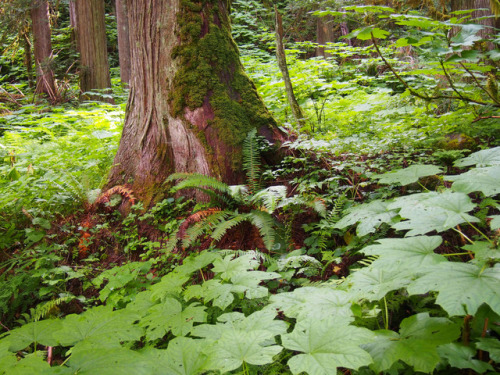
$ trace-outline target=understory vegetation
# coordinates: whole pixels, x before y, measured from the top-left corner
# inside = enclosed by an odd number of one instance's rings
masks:
[[[288,66],[298,101],[306,118],[304,127],[293,122],[273,50],[271,32],[264,18],[245,25],[250,8],[259,10],[260,2],[234,1],[234,36],[240,46],[242,62],[269,109],[289,136],[280,163],[270,166],[263,163],[271,145],[251,131],[243,143],[246,185],[231,186],[207,176],[183,174],[170,175],[171,194],[150,208],[144,207],[127,186],[105,187],[124,119],[127,91],[115,77],[113,96],[117,104],[78,101],[70,96],[64,104],[50,106],[13,79],[13,69],[0,77],[0,225],[0,374],[300,374],[321,375],[344,374],[499,374],[500,368],[500,141],[498,79],[500,50],[485,47],[488,42],[498,46],[500,35],[479,37],[480,26],[467,23],[470,12],[465,11],[441,22],[415,12],[403,15],[383,6],[346,7],[351,16],[369,15],[372,22],[351,33],[352,46],[344,40],[326,45],[329,57],[310,57],[315,45],[307,41],[288,44]],[[197,201],[181,196],[185,189],[202,191],[206,199]],[[325,11],[317,16],[344,17],[345,12]]]

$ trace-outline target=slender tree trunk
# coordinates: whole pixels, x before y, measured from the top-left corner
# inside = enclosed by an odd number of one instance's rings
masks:
[[[31,89],[33,86],[33,82],[32,61],[32,46],[28,36],[26,32],[22,32],[22,38],[24,42],[25,66],[26,65],[28,80],[28,85]]]
[[[282,74],[285,85],[285,89],[290,107],[295,121],[299,126],[303,126],[305,123],[305,119],[303,114],[294,94],[292,83],[290,78],[288,69],[286,59],[285,51],[283,43],[283,32],[282,19],[280,14],[276,7],[275,7],[276,49],[276,54],[279,67]]]
[[[121,81],[128,84],[130,80],[131,69],[130,54],[129,24],[127,7],[126,0],[116,0],[116,11],[118,34],[118,42],[119,58]]]
[[[73,30],[72,31],[71,37],[77,48],[77,50],[79,50],[78,43],[78,39],[77,34],[78,36],[78,30],[76,6],[76,0],[69,0],[69,6],[70,26],[71,26]]]
[[[197,3],[179,0],[127,0],[130,24],[132,72],[131,77],[131,92],[121,141],[109,179],[109,186],[127,184],[142,201],[146,207],[163,196],[166,190],[163,182],[172,172],[195,172],[216,177],[229,184],[242,183],[245,175],[241,169],[241,145],[248,132],[255,127],[270,140],[281,138],[281,133],[258,95],[255,87],[243,71],[237,48],[231,37],[226,1],[201,0]]]
[[[105,23],[105,12],[103,0],[76,0],[78,43],[80,55],[80,88],[83,93],[93,90],[103,90],[111,87],[110,75],[108,59]],[[98,95],[85,95],[86,98],[102,100],[102,97]]]
[[[334,42],[334,33],[332,25],[333,18],[329,16],[324,17],[318,17],[317,22],[317,33],[316,38],[318,45],[316,49],[316,56],[320,56],[327,57],[331,56],[329,53],[325,52],[325,46],[327,42]]]
[[[34,52],[37,75],[36,84],[36,93],[42,93],[47,94],[52,101],[57,101],[57,96],[55,84],[54,74],[51,67],[52,55],[51,34],[49,18],[49,6],[47,0],[35,0],[31,12],[32,24],[34,43]]]

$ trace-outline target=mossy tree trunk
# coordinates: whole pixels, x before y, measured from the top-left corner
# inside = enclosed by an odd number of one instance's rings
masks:
[[[80,88],[83,93],[93,90],[105,90],[111,87],[110,75],[107,50],[107,46],[105,22],[105,9],[103,0],[76,0],[77,26],[77,42],[80,54]],[[99,96],[91,96],[85,95],[85,98],[96,99],[103,99]]]
[[[172,172],[194,172],[212,176],[230,184],[244,183],[244,174],[241,169],[241,145],[248,132],[254,128],[270,140],[281,139],[282,135],[257,93],[256,88],[243,71],[237,48],[231,37],[226,1],[204,0],[193,2],[186,0],[127,0],[129,16],[132,70],[131,75],[131,89],[123,132],[119,147],[109,179],[109,185],[129,184],[146,206],[165,194],[163,182]]]
[[[32,27],[34,43],[34,51],[36,70],[36,93],[41,94],[46,94],[52,101],[56,101],[57,97],[54,74],[51,66],[52,58],[52,54],[51,33],[49,17],[49,5],[47,0],[37,0],[33,2],[31,10]]]
[[[120,73],[121,81],[128,84],[130,80],[131,71],[130,52],[129,26],[128,13],[126,0],[116,0],[116,11],[117,25],[118,45],[119,57]]]

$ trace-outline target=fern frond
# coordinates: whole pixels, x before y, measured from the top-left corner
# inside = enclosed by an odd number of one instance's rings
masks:
[[[334,206],[331,211],[329,217],[329,222],[333,224],[340,220],[341,216],[340,215],[345,205],[347,199],[345,193],[342,193],[335,201]]]
[[[265,189],[261,190],[254,195],[252,199],[253,203],[262,204],[266,208],[268,212],[272,214],[279,206],[279,202],[285,200],[287,193],[287,188],[283,184],[278,186],[272,186]]]
[[[372,256],[368,256],[358,261],[359,264],[364,266],[368,266],[372,264],[373,262],[379,258],[379,256],[375,255],[370,255]]]
[[[34,308],[30,309],[30,314],[23,314],[24,319],[25,323],[34,322],[38,321],[45,318],[51,314],[58,306],[75,298],[75,297],[71,296],[63,297],[45,302],[38,305]]]
[[[251,223],[258,228],[260,234],[261,234],[264,244],[268,250],[272,250],[275,240],[276,233],[275,228],[275,222],[272,216],[268,213],[261,211],[254,210],[250,212],[249,217]]]
[[[172,188],[172,192],[176,192],[183,189],[210,189],[218,191],[226,194],[230,194],[229,186],[213,177],[200,174],[196,173],[192,174],[186,173],[174,173],[167,178],[164,182],[170,182],[176,180],[181,180]]]
[[[201,220],[194,225],[189,227],[185,232],[182,238],[182,248],[185,249],[192,245],[201,235],[205,234],[215,226],[216,226],[226,219],[230,212],[218,210],[220,211],[212,211],[212,213],[207,215]]]
[[[247,178],[247,183],[250,189],[250,193],[255,193],[261,189],[261,169],[260,152],[257,137],[257,129],[253,128],[248,134],[243,143],[242,149],[243,159],[243,169],[245,170]]]
[[[249,215],[247,214],[240,214],[236,216],[229,220],[220,222],[214,229],[213,233],[211,235],[212,238],[217,242],[221,240],[228,230],[232,228],[245,221],[249,220]]]

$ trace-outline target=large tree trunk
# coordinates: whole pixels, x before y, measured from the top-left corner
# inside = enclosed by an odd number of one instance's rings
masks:
[[[478,35],[485,39],[489,36],[494,35],[495,31],[496,21],[491,10],[490,0],[451,0],[451,10],[454,11],[460,10],[483,9],[487,10],[477,10],[471,13],[471,22],[483,25],[486,27],[479,31]],[[486,18],[479,20],[477,19],[483,17],[489,17],[490,18]],[[494,47],[491,43],[490,49]]]
[[[269,139],[274,140],[282,137],[275,122],[258,95],[255,87],[243,71],[237,48],[231,37],[226,1],[201,0],[197,3],[179,0],[127,0],[130,24],[132,73],[131,80],[131,92],[121,141],[110,176],[109,185],[128,184],[147,206],[165,194],[164,180],[173,172],[195,172],[216,177],[229,184],[242,183],[245,177],[241,169],[241,145],[248,132],[254,128]]]
[[[72,31],[71,37],[76,46],[78,51],[79,51],[78,42],[78,36],[77,38],[78,33],[77,29],[78,29],[77,19],[76,4],[76,0],[69,0],[69,10],[70,26],[71,26],[73,30]]]
[[[320,56],[327,57],[332,56],[324,50],[327,42],[333,42],[335,37],[333,27],[333,18],[330,16],[326,16],[324,17],[318,17],[317,22],[317,40],[318,46],[316,49],[316,56]]]
[[[128,17],[128,12],[127,7],[126,0],[116,0],[116,10],[118,38],[119,61],[120,67],[120,71],[121,81],[128,84],[130,81],[131,68],[130,55],[129,22]]]
[[[56,101],[57,97],[55,86],[54,74],[51,67],[52,55],[51,34],[49,18],[49,6],[47,0],[35,0],[31,9],[32,24],[34,43],[34,53],[37,76],[36,83],[36,93],[42,93],[47,94],[52,101]]]
[[[80,88],[83,93],[96,89],[101,90],[106,89],[111,87],[110,75],[108,59],[105,23],[105,12],[103,0],[76,0],[77,22],[77,36],[80,55]],[[90,96],[84,95],[91,99],[103,99],[99,96]]]

